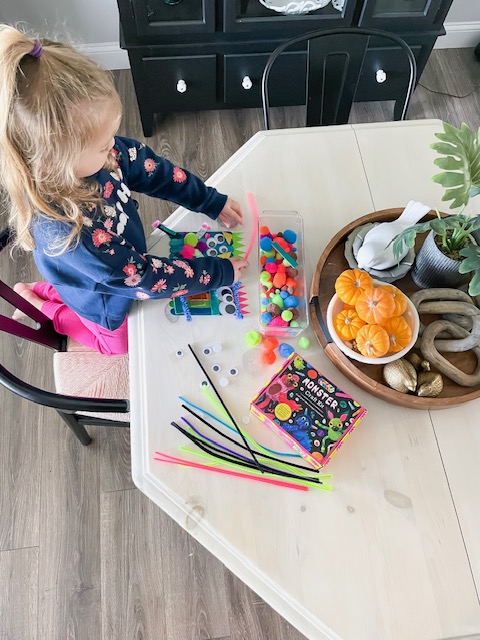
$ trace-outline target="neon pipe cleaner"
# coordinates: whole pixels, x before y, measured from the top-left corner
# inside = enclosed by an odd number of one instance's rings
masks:
[[[260,471],[261,469],[261,465],[258,461],[254,453],[248,443],[241,429],[239,428],[220,395],[207,372],[200,361],[193,348],[189,343],[188,347],[205,376],[210,384],[218,399],[228,415],[229,418],[244,442],[249,452],[256,464]]]
[[[222,436],[226,439],[235,444],[239,447],[245,449],[243,445],[227,435],[223,433],[191,409],[185,405],[181,406],[188,411],[204,424],[209,427],[215,432]],[[286,465],[302,469],[312,473],[317,470],[304,466],[293,463],[280,461],[273,457],[258,451],[257,455],[271,460],[275,460],[280,463]],[[215,445],[221,446],[219,443],[212,441]]]
[[[298,262],[295,261],[278,243],[274,242],[272,242],[271,246],[276,251],[288,262],[291,267],[296,268],[298,267]]]
[[[244,460],[250,461],[250,459],[232,450],[209,438],[196,429],[185,417],[180,418],[188,425],[193,432],[203,440],[208,442],[229,453]]]
[[[259,217],[258,209],[254,195],[250,191],[246,195],[251,211],[253,219],[253,224],[252,233],[246,250],[244,256],[244,260],[248,259],[248,257],[253,247],[256,237],[257,230]]]
[[[210,461],[212,465],[222,464],[222,465],[235,467],[236,466],[234,462],[219,461],[213,456],[204,452],[192,449],[186,446],[180,446],[179,449],[187,453],[192,454]],[[333,489],[332,485],[324,482],[322,484],[314,485],[299,479],[294,482],[292,479],[292,483],[297,484],[311,488],[328,491],[332,491]],[[248,473],[256,475],[260,473],[257,469],[251,468]],[[321,478],[330,478],[334,476],[331,474],[326,474]]]
[[[190,402],[181,396],[177,397],[185,404],[197,410],[200,414],[204,414],[213,419],[231,431],[237,433],[235,429],[213,414]],[[258,448],[269,453],[286,457],[302,458],[299,454],[281,452],[270,449],[262,445],[246,433],[245,436],[249,442]],[[208,387],[202,385],[202,390],[213,403],[217,407],[224,413],[225,413],[222,407],[210,393]]]
[[[287,488],[303,491],[308,491],[308,487],[298,485],[261,476],[256,476],[249,474],[215,467],[198,463],[189,462],[178,458],[168,457],[163,454],[159,454],[163,457],[157,457],[153,459],[157,461],[165,462],[198,469],[202,469],[226,475],[253,480]]]
[[[229,421],[229,416],[217,399],[213,394],[210,389],[210,388],[206,386],[202,386],[202,391],[207,398],[220,413]],[[231,430],[236,431],[234,427],[230,424],[222,423]]]
[[[178,430],[201,449],[207,453],[209,453],[220,459],[235,463],[243,467],[253,468],[254,463],[241,461],[238,457],[234,456],[232,461],[232,455],[223,453],[218,449],[208,443],[202,442],[202,440],[196,436],[190,433],[174,422],[171,422],[171,425],[178,429]],[[292,473],[279,469],[272,468],[262,464],[260,471],[264,472],[268,472],[274,475],[290,478],[299,479],[316,484],[322,484],[321,481],[316,478],[305,476],[300,477]]]

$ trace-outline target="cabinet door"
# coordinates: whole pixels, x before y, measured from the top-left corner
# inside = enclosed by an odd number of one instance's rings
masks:
[[[153,105],[152,111],[193,110],[212,107],[216,102],[216,55],[154,57],[143,57],[142,64],[142,71],[145,83],[148,83],[146,90],[149,102]]]
[[[215,19],[214,2],[209,0],[131,0],[133,10],[133,14],[137,32],[139,36],[172,35],[190,33],[213,33],[215,29]]]
[[[363,8],[359,22],[359,26],[376,28],[391,31],[403,31],[423,30],[430,27],[442,27],[443,20],[453,0],[364,0]]]
[[[224,99],[226,105],[234,108],[257,107],[262,105],[261,92],[261,81],[264,68],[269,57],[268,53],[262,54],[230,54],[225,56],[224,65],[225,74],[224,83],[225,90]],[[270,85],[269,97],[271,106],[281,106],[304,104],[306,93],[306,79],[307,57],[306,51],[294,51],[281,54],[270,76],[269,87]]]
[[[356,0],[224,0],[224,32],[258,32],[275,33],[281,36],[282,30],[289,38],[295,29],[302,31],[308,29],[333,28],[343,26],[350,26],[352,23]]]

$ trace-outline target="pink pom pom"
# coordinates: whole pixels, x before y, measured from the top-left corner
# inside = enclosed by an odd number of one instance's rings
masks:
[[[189,245],[184,245],[180,251],[180,255],[184,258],[186,259],[190,259],[194,258],[195,248]]]
[[[267,262],[264,267],[267,272],[271,274],[276,273],[277,271],[277,264],[276,264],[272,262]]]
[[[274,316],[269,324],[269,326],[285,327],[288,326],[288,322],[284,321],[281,316],[276,316],[275,318]]]

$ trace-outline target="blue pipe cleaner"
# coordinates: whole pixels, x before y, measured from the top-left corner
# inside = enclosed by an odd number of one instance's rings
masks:
[[[182,307],[183,312],[188,323],[192,321],[192,317],[187,301],[186,296],[179,296]]]

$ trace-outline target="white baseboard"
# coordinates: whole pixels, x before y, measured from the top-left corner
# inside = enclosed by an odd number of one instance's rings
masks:
[[[446,35],[439,37],[436,42],[435,47],[436,49],[449,48],[457,48],[476,47],[480,42],[480,21],[470,21],[468,22],[457,22],[445,23]]]
[[[105,42],[103,43],[96,43],[77,45],[74,46],[78,51],[86,55],[91,58],[102,67],[109,70],[120,69],[126,69],[130,67],[127,51],[121,49],[117,42]]]
[[[130,67],[127,51],[121,49],[117,42],[106,42],[77,45],[76,47],[80,52],[90,57],[104,68],[112,70],[117,69],[126,69]],[[456,48],[475,47],[480,41],[480,21],[470,21],[468,22],[459,22],[445,23],[446,35],[438,38],[434,48]]]

